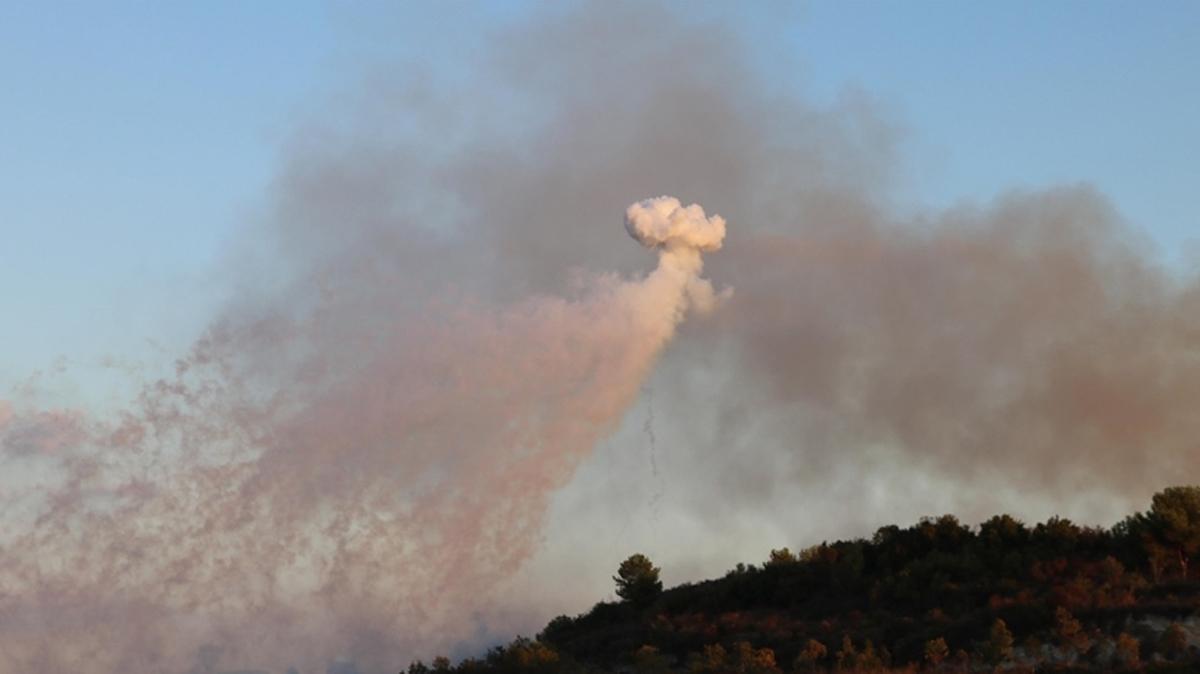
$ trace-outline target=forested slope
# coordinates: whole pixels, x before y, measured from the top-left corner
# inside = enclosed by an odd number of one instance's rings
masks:
[[[620,603],[601,603],[580,617],[557,617],[534,639],[524,638],[453,666],[444,659],[408,667],[411,674],[433,669],[461,672],[667,672],[763,674],[796,671],[1200,671],[1200,559],[1200,491],[1200,487],[1175,487],[1156,494],[1149,510],[1132,515],[1109,529],[1078,526],[1059,517],[1031,526],[1002,514],[970,528],[951,515],[924,519],[910,527],[883,526],[870,538],[824,543],[797,553],[775,549],[764,564],[740,565],[721,578],[662,590],[657,568],[641,554],[623,563],[616,578]]]

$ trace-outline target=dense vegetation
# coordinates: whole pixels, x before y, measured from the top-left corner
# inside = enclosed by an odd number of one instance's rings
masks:
[[[824,543],[795,554],[786,549],[772,551],[765,564],[739,565],[723,578],[661,590],[657,568],[642,554],[623,563],[615,578],[621,603],[599,603],[585,615],[554,618],[536,639],[523,638],[455,666],[441,657],[431,666],[415,662],[407,672],[450,671],[462,673],[586,672],[779,674],[783,672],[987,671],[1088,672],[1109,671],[1200,672],[1200,562],[1191,563],[1200,553],[1200,487],[1175,487],[1156,494],[1148,512],[1135,514],[1110,529],[1081,527],[1057,517],[1031,527],[1007,515],[996,516],[971,529],[950,515],[924,519],[911,527],[886,526],[869,539]]]

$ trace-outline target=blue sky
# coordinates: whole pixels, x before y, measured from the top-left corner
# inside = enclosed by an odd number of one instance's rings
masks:
[[[1200,76],[1200,4],[1193,2],[1064,2],[813,3],[792,32],[813,88],[825,95],[853,83],[888,103],[911,130],[918,194],[928,203],[942,203],[961,198],[984,198],[1003,189],[1085,181],[1101,187],[1135,225],[1149,230],[1168,254],[1200,231],[1195,185],[1200,185]]]
[[[86,365],[106,354],[139,358],[150,340],[184,343],[200,325],[219,296],[220,255],[263,202],[282,144],[298,122],[374,61],[419,62],[436,78],[462,72],[489,26],[531,18],[537,3],[426,3],[401,10],[303,0],[284,3],[0,2],[0,284],[5,289],[0,321],[0,386],[5,388],[61,355]],[[1134,226],[1147,232],[1173,262],[1200,233],[1196,194],[1200,176],[1200,2],[1063,2],[814,2],[790,7],[763,3],[742,16],[762,67],[780,87],[828,101],[853,88],[878,100],[905,129],[906,202],[937,207],[965,199],[984,200],[1006,189],[1088,181],[1105,191]]]

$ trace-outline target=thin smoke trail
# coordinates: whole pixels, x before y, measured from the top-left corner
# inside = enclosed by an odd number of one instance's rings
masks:
[[[652,527],[657,529],[661,513],[661,502],[665,493],[665,481],[659,470],[657,456],[656,437],[654,431],[653,389],[648,386],[643,389],[646,397],[646,416],[642,428],[648,443],[648,457],[651,471],[652,491],[648,504],[650,513]]]

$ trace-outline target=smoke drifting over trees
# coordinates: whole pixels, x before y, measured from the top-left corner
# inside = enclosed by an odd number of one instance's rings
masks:
[[[551,497],[621,421],[686,312],[716,310],[690,323],[656,381],[656,410],[697,459],[674,506],[704,520],[710,508],[749,513],[766,492],[846,485],[846,476],[926,474],[953,484],[1042,493],[1081,486],[1117,501],[1136,501],[1200,468],[1200,417],[1193,408],[1200,395],[1200,287],[1163,272],[1102,195],[1083,185],[1003,195],[990,204],[908,218],[893,214],[898,134],[868,100],[854,95],[827,109],[779,92],[755,72],[738,32],[662,10],[608,2],[589,4],[492,36],[468,87],[396,77],[342,116],[305,127],[288,149],[265,216],[231,270],[246,291],[217,316],[171,377],[147,383],[129,409],[112,417],[81,410],[37,410],[18,400],[0,402],[0,459],[5,474],[28,476],[0,502],[0,670],[54,672],[180,672],[214,658],[230,666],[319,671],[338,656],[352,658],[363,672],[378,672],[470,637],[474,612],[538,550]],[[630,207],[628,231],[659,252],[658,268],[644,276],[645,254],[613,228],[629,200],[653,194],[677,195]],[[723,294],[701,277],[700,252],[721,246],[725,221],[680,206],[694,202],[730,220],[729,238],[707,268]]]

